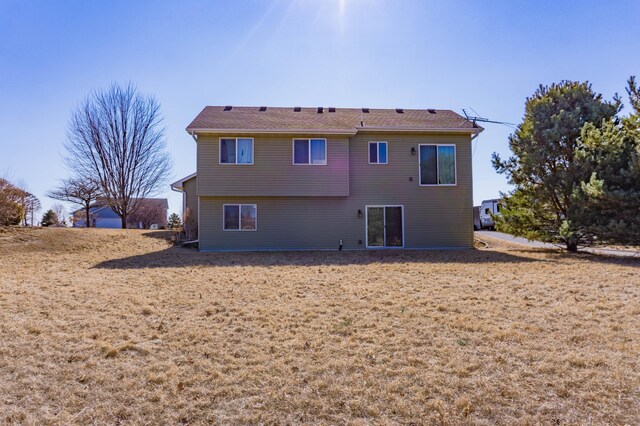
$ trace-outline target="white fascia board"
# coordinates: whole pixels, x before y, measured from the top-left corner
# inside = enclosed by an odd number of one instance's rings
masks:
[[[197,172],[189,175],[171,184],[170,185],[171,188],[177,191],[182,191],[183,189],[183,183],[188,180],[189,180],[197,175]]]

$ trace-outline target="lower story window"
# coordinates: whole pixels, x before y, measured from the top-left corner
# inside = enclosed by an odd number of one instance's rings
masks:
[[[233,231],[253,231],[257,229],[257,206],[254,204],[225,204],[223,207],[223,229]]]

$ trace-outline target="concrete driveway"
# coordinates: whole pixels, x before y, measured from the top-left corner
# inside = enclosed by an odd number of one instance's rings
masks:
[[[553,244],[536,241],[531,241],[521,237],[516,237],[512,235],[500,232],[482,230],[484,231],[475,231],[475,235],[482,239],[483,236],[503,240],[508,242],[522,245],[530,247],[554,249],[563,248]],[[640,258],[640,251],[626,250],[619,250],[600,248],[590,248],[580,248],[579,251],[588,253],[605,255],[627,257],[636,257]]]

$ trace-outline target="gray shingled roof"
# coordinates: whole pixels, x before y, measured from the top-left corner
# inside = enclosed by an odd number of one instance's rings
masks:
[[[300,108],[299,112],[295,111],[293,107],[259,107],[242,107],[206,106],[187,128],[188,132],[202,130],[260,130],[271,131],[278,130],[291,131],[295,130],[355,132],[359,129],[373,128],[420,129],[483,130],[451,110],[419,109],[402,109],[401,111],[394,109],[368,109],[368,113],[361,108],[335,108],[335,112],[329,112],[329,108],[325,107],[322,113],[318,113],[318,108]]]

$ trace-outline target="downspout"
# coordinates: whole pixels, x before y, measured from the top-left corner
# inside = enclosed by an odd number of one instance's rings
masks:
[[[179,190],[170,185],[171,190],[175,192],[181,193],[182,197],[182,212],[181,217],[184,224],[184,217],[185,203],[185,199],[186,195],[184,191],[183,190]]]
[[[197,143],[198,134],[193,129],[190,134],[194,141]],[[183,192],[183,224],[184,226],[184,211],[186,206],[186,202],[184,197],[186,197],[186,193],[184,193],[184,191],[180,191]],[[200,208],[199,197],[198,198],[198,236],[200,235],[199,228],[200,224],[200,220],[199,216],[200,212]],[[199,236],[198,239],[191,241],[187,241],[182,243],[182,246],[189,244],[192,244],[199,243]],[[197,168],[196,171],[197,173]]]

